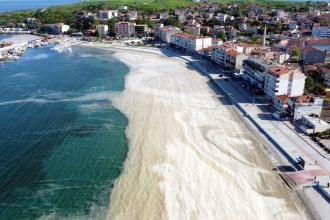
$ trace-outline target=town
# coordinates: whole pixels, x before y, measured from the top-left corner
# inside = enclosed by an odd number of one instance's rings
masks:
[[[207,66],[208,70],[205,74],[225,93],[229,96],[245,116],[250,117],[251,124],[257,124],[260,133],[264,133],[266,139],[278,146],[277,152],[283,154],[282,158],[297,169],[311,171],[308,176],[314,179],[314,172],[319,158],[309,152],[318,152],[328,164],[330,156],[330,3],[306,3],[292,7],[264,6],[260,4],[226,3],[212,3],[196,1],[189,5],[169,10],[153,11],[140,10],[133,5],[114,7],[88,8],[75,13],[73,22],[69,23],[64,20],[52,23],[46,23],[37,17],[23,17],[17,22],[7,19],[0,28],[0,33],[11,34],[25,33],[51,38],[55,36],[70,36],[81,41],[92,42],[96,41],[115,45],[138,46],[154,48],[164,48],[175,51],[184,57],[189,56],[199,60],[199,65]],[[330,201],[330,176],[326,174],[320,177],[321,184],[316,182],[315,188]],[[303,143],[308,147],[293,146],[285,142],[277,132],[270,132],[276,122],[277,129],[297,136],[295,138],[287,137],[293,143]],[[315,164],[305,164],[306,155],[313,157]],[[0,42],[0,52],[7,47],[9,42]],[[294,180],[299,177],[287,174]],[[330,167],[324,169],[329,173]],[[265,115],[263,120],[259,115]],[[35,13],[42,13],[42,9]],[[4,52],[0,58],[5,56]]]

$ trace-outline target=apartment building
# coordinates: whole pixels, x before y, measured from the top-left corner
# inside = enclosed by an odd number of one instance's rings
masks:
[[[135,27],[135,35],[141,37],[146,36],[148,33],[148,29],[147,25],[143,24],[136,24]]]
[[[135,23],[127,22],[119,22],[115,24],[115,33],[117,37],[130,37],[134,35],[135,33],[135,28],[136,24]]]
[[[42,29],[45,33],[50,34],[58,35],[62,34],[66,32],[70,29],[70,26],[63,23],[54,23],[56,24],[52,24],[44,25],[42,28]]]
[[[185,33],[179,33],[181,34],[176,34],[172,35],[171,40],[171,44],[172,44],[180,48],[185,49],[188,51],[196,51],[194,52],[210,47],[212,44],[212,38],[210,37],[205,37],[192,35]]]
[[[330,28],[325,26],[315,26],[314,24],[312,31],[312,36],[325,37],[330,37]]]
[[[176,27],[171,26],[167,26],[160,29],[160,37],[161,41],[168,43],[171,43],[171,40],[172,36],[178,33],[182,33],[181,29]]]
[[[268,70],[273,64],[272,62],[266,59],[262,58],[250,58],[243,61],[243,76],[242,74],[243,79],[251,85],[256,87],[263,92],[264,88],[265,78]]]
[[[301,72],[299,67],[280,65],[282,66],[273,66],[268,68],[264,77],[264,91],[267,96],[273,100],[275,100],[276,96],[282,95],[286,95],[289,97],[295,97],[303,95],[304,91],[305,81],[306,76]]]
[[[98,31],[99,36],[103,37],[108,35],[109,30],[108,25],[98,25],[97,29]]]
[[[102,20],[108,20],[118,16],[118,10],[102,10],[100,11],[99,12],[99,19]]]
[[[229,44],[224,44],[222,45],[213,47],[211,56],[211,60],[218,64],[224,68],[227,68],[236,72],[240,72],[242,68],[243,60],[247,59],[249,57],[243,53],[243,48],[237,45]]]

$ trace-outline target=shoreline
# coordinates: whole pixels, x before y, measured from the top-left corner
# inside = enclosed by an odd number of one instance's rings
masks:
[[[164,160],[165,161],[167,162],[172,160],[173,155],[170,154],[170,158],[166,158],[166,156],[162,155],[163,154],[167,155],[166,154],[168,150],[166,144],[165,144],[164,148],[166,149],[149,149],[147,150],[151,150],[152,154],[155,156],[156,160],[153,160],[153,162],[147,166],[149,166],[149,169],[154,170],[156,166],[155,174],[152,174],[152,171],[148,171],[148,167],[144,167],[146,168],[141,170],[137,171],[138,175],[134,177],[136,178],[129,178],[130,175],[133,175],[131,171],[129,170],[134,169],[139,169],[135,167],[138,165],[142,165],[135,159],[137,159],[141,156],[142,156],[144,160],[146,156],[143,154],[147,154],[148,151],[144,152],[144,153],[142,152],[142,155],[138,155],[141,151],[145,150],[145,146],[139,145],[141,146],[138,146],[139,144],[136,139],[140,139],[141,138],[140,136],[145,134],[135,134],[136,132],[134,128],[133,128],[134,126],[139,127],[138,122],[133,122],[137,120],[133,118],[138,116],[131,113],[134,112],[134,110],[131,109],[133,104],[130,102],[136,102],[136,98],[137,100],[140,95],[136,95],[138,94],[136,91],[134,92],[135,98],[134,100],[131,100],[129,93],[131,93],[126,89],[131,90],[135,88],[131,86],[129,82],[128,82],[123,93],[124,93],[121,98],[125,98],[123,100],[127,99],[126,100],[126,102],[120,101],[120,99],[119,99],[116,101],[115,102],[116,107],[118,107],[129,119],[129,123],[127,131],[128,137],[130,141],[130,149],[128,154],[129,154],[124,165],[123,173],[122,174],[116,182],[111,196],[111,205],[108,217],[108,219],[112,219],[117,217],[120,218],[126,218],[135,217],[146,218],[151,217],[146,214],[149,213],[155,212],[155,216],[157,216],[161,219],[176,218],[181,217],[183,218],[191,216],[191,212],[192,213],[196,212],[196,214],[196,216],[207,218],[232,217],[231,215],[230,217],[230,211],[224,214],[225,213],[217,213],[216,208],[221,208],[213,205],[215,204],[211,205],[214,209],[213,212],[216,212],[215,215],[208,213],[207,214],[208,211],[201,209],[199,211],[195,212],[199,209],[194,210],[194,208],[189,208],[191,209],[190,211],[186,210],[183,211],[183,213],[178,213],[176,209],[180,207],[170,207],[174,205],[172,204],[180,205],[180,203],[174,199],[176,196],[172,195],[171,191],[173,191],[172,187],[177,187],[181,185],[179,184],[172,184],[170,188],[166,190],[166,183],[171,181],[167,181],[167,179],[173,179],[173,178],[170,173],[175,171],[174,170],[170,171],[166,169],[171,169],[168,167],[174,164],[164,164]],[[130,62],[126,59],[122,57],[129,56],[134,56],[133,53],[136,53],[141,55],[141,53],[148,53],[152,54],[149,56],[156,56],[161,59],[160,56],[165,56],[163,57],[166,61],[166,57],[168,59],[172,59],[172,58],[167,57],[164,55],[162,53],[159,49],[151,49],[151,50],[143,48],[131,48],[115,47],[109,45],[107,48],[102,47],[105,46],[101,44],[95,45],[95,44],[91,47],[103,49],[108,49],[114,51],[116,51],[115,52],[114,56],[118,58],[130,66],[131,70],[129,74],[126,76],[128,81],[132,81],[133,80],[129,78],[134,78],[134,80],[137,80],[139,78],[135,75],[140,75],[144,73],[139,72],[139,68],[144,68],[142,64],[141,66],[143,67],[139,67],[140,65],[137,68],[136,65],[137,65],[136,62],[133,64],[130,63]],[[147,201],[151,198],[147,198],[145,194],[142,192],[134,192],[138,187],[135,189],[128,189],[130,190],[126,189],[129,188],[129,183],[128,178],[129,179],[132,181],[131,184],[135,184],[135,181],[139,181],[150,180],[152,181],[151,187],[153,187],[153,193],[148,192],[153,195],[157,195],[157,198],[152,199],[152,200],[155,205],[148,204],[151,206],[149,206],[147,205],[142,207],[136,204],[134,205],[130,204],[133,202],[137,202],[136,199],[138,198],[133,198],[132,196],[126,195],[124,191],[128,191],[132,190],[131,193],[136,193],[140,196],[137,197],[142,199],[143,202],[143,198]],[[149,96],[148,99],[153,99],[152,96],[157,96],[157,99],[166,99],[162,101],[160,101],[160,103],[156,100],[153,102],[157,102],[156,104],[160,104],[163,107],[160,109],[165,108],[166,108],[170,106],[169,111],[173,110],[173,103],[171,103],[174,98],[174,101],[176,97],[173,97],[173,94],[166,94],[166,91],[164,95],[162,90],[161,93],[162,94],[156,94],[161,91],[157,91],[156,91],[155,95],[152,87],[151,91],[149,87],[148,89],[144,88],[147,90],[139,91],[140,92],[145,93],[141,95],[143,96],[144,95]],[[207,98],[211,98],[212,100],[212,105],[216,105],[220,104],[221,105],[223,106],[224,104],[219,102],[219,100],[215,100],[214,101],[215,95],[216,94],[211,94],[212,92],[210,88],[209,89],[207,83],[207,81],[204,76],[201,76],[200,73],[194,70],[189,70],[189,72],[193,72],[193,76],[189,76],[188,78],[192,77],[193,78],[198,78],[197,80],[201,83],[205,84],[203,85],[204,89],[208,90],[206,91],[205,91],[207,95]],[[177,125],[174,126],[175,128],[175,132],[177,129],[177,134],[179,134],[183,136],[182,138],[185,139],[186,137],[184,136],[188,135],[189,136],[188,134],[181,130],[183,129],[184,130],[188,128],[182,128],[182,123],[184,126],[186,118],[185,120],[177,120],[180,118],[174,117],[173,119],[173,114],[170,118],[174,121],[170,122]],[[261,154],[265,154],[263,156],[267,158],[259,159],[263,162],[261,163],[267,163],[264,159],[268,160],[268,165],[265,166],[269,167],[265,170],[262,168],[260,167],[256,169],[260,169],[263,171],[260,173],[268,173],[266,174],[272,176],[272,180],[276,182],[277,184],[281,183],[282,180],[279,180],[279,177],[274,177],[274,174],[269,172],[268,170],[271,169],[271,165],[270,164],[271,162],[264,152]],[[272,218],[276,216],[272,215],[268,215],[267,213],[263,213],[264,216],[260,216],[260,213],[257,214],[257,213],[252,214],[251,211],[245,210],[243,211],[247,212],[243,215],[246,215],[252,218],[253,217],[266,218]],[[290,208],[290,211],[286,210],[286,212],[292,212],[292,213],[288,215],[284,215],[287,217],[290,216],[292,217],[298,215],[298,213],[301,211],[296,210],[296,212],[292,210],[296,209],[294,207],[295,205]],[[239,118],[236,118],[234,122],[240,124],[238,129],[243,129],[244,131],[242,134],[242,136],[244,132],[248,132],[247,128],[245,127],[244,129],[245,124],[244,126],[242,122],[239,122]],[[212,156],[207,154],[206,155],[202,155],[206,152],[197,152],[197,154],[202,154],[199,156],[203,157],[204,156],[205,158],[206,156],[208,162],[208,160],[212,161],[211,164],[215,158],[212,158]],[[186,199],[185,203],[182,203],[183,207],[188,207],[191,205],[188,199],[184,198],[181,199],[185,200]],[[214,169],[218,168],[219,164],[214,163],[211,167],[207,167],[205,170],[207,173],[207,169]],[[216,198],[211,198],[215,201],[205,201],[205,205],[210,202],[213,203],[221,202],[222,201],[220,198],[218,202]],[[136,211],[132,211],[130,214],[127,208],[121,210],[121,208],[126,207],[125,204],[131,208],[136,209]],[[177,63],[182,63],[179,65],[186,65],[186,62],[182,61],[184,60],[178,61],[180,59],[173,59],[173,60],[177,61]],[[253,141],[252,141],[253,145],[258,145],[259,149],[254,149],[258,151],[259,151],[261,146],[260,143],[253,143]],[[284,189],[285,187],[286,186],[281,186],[281,188],[283,187],[283,189],[279,189],[277,190],[283,191],[287,191],[289,189]],[[165,142],[172,142],[167,140],[162,137],[160,137],[161,140]],[[141,97],[141,101],[143,100],[144,103],[147,104],[145,98],[147,97]],[[228,112],[229,110],[228,108],[227,111],[231,117],[238,117],[236,116],[232,116],[233,114],[233,113]],[[139,184],[141,184],[142,188],[146,187],[147,186],[143,186],[147,183],[143,182]],[[210,146],[211,148],[215,147],[214,145],[217,145],[215,141],[210,145],[212,145],[214,146]],[[196,203],[192,206],[204,206],[197,203]],[[201,99],[203,95],[198,94],[198,99]],[[184,108],[185,104],[186,103],[180,103],[182,108]],[[143,180],[138,180],[140,176],[141,175],[143,176]],[[266,182],[268,181],[264,178],[260,179],[264,182]],[[276,186],[272,184],[271,183],[272,187],[278,188],[279,186],[280,185]],[[153,103],[149,105],[154,107],[151,108],[156,108],[152,105],[156,105],[154,103]],[[206,161],[194,161],[198,163],[200,162],[203,163]],[[228,170],[224,169],[223,171],[224,173],[228,172]],[[280,205],[279,205],[280,203],[276,204],[279,206],[286,206],[282,204]],[[150,112],[149,117],[152,117],[152,112]],[[167,198],[170,198],[174,201],[165,201],[170,199]],[[163,122],[166,124],[166,128],[167,126],[171,127],[169,126],[171,125],[167,125],[167,122]],[[140,111],[139,109],[135,109],[134,107],[132,108],[136,110],[135,111]],[[217,125],[212,125],[212,123],[211,122],[209,126],[215,126]],[[187,152],[182,152],[182,155],[185,155],[186,153]],[[176,192],[180,194],[181,193],[179,190]],[[285,193],[283,192],[282,192],[282,196],[284,196]],[[167,102],[166,104],[162,103],[163,101]],[[259,209],[255,209],[255,211],[260,211]],[[194,133],[193,129],[192,131],[191,129],[190,132]],[[195,145],[191,142],[187,144],[190,144]],[[171,148],[176,148],[175,147],[175,146],[171,146]],[[198,171],[196,174],[201,175]],[[216,104],[213,102],[215,101],[219,104]],[[142,115],[138,115],[139,117],[143,117]],[[253,138],[255,142],[257,138]],[[175,166],[179,166],[178,162]],[[252,184],[256,181],[252,180]],[[200,183],[202,188],[202,186],[206,183],[202,184]],[[132,123],[136,124],[132,126],[131,123]],[[153,176],[151,179],[150,175],[154,175]],[[233,199],[227,198],[230,201]],[[132,205],[131,206],[127,205],[127,203]],[[131,51],[131,53],[128,53],[127,51]],[[163,120],[161,119],[156,119],[161,121]],[[160,151],[161,153],[160,155],[158,151],[156,150]],[[288,198],[286,198],[286,200],[291,200]],[[171,154],[172,154],[173,149],[171,150]],[[151,98],[149,95],[147,94],[151,94]],[[184,102],[186,100],[180,100]],[[199,105],[198,105],[194,107],[197,107],[197,109]],[[203,126],[207,126],[208,123]],[[207,145],[211,143],[205,143]],[[180,176],[180,173],[176,174]],[[194,200],[194,198],[191,198],[191,200]],[[215,186],[214,186],[212,187],[219,188]],[[239,197],[241,198],[242,197],[238,195],[238,197]],[[259,185],[258,184],[258,183],[254,183],[255,184]],[[201,191],[204,191],[200,189],[198,189]],[[189,191],[191,191],[190,193],[191,195],[192,190]],[[272,192],[275,194],[276,194],[276,192]],[[285,201],[289,203],[291,202],[287,201]],[[126,50],[126,52],[121,52],[124,51]],[[151,126],[156,126],[157,125],[153,125]],[[234,140],[237,141],[239,142],[239,140]],[[206,150],[210,150],[208,149],[203,149]],[[123,199],[126,198],[127,198],[127,200]],[[186,66],[183,68],[187,68]],[[188,73],[186,74],[190,74],[192,73]],[[196,86],[200,86],[202,85],[198,85]],[[174,104],[174,108],[176,108],[175,106]],[[174,110],[174,114],[175,116],[175,112]],[[149,141],[151,140],[147,140],[145,141]],[[217,162],[221,162],[223,161],[219,161]],[[263,189],[259,189],[257,190],[261,190]],[[194,193],[192,194],[196,196]],[[128,198],[125,196],[129,196]],[[187,114],[191,114],[191,111],[190,113]],[[234,174],[231,175],[235,176]],[[249,178],[248,176],[245,177]],[[149,78],[148,78],[149,80],[151,79]],[[135,84],[134,84],[134,85],[138,86]],[[160,88],[156,89],[159,90],[159,89]],[[188,101],[189,102],[193,100]],[[226,105],[225,108],[227,108]],[[197,128],[196,128],[197,130],[199,129]],[[251,139],[251,138],[251,137],[248,138]],[[247,144],[250,145],[250,144],[251,143]],[[153,151],[157,151],[155,152],[153,152]],[[207,157],[211,157],[209,158],[207,158]],[[248,165],[251,166],[251,164]],[[142,172],[143,174],[143,175],[141,174]],[[228,175],[228,174],[229,173],[225,174]],[[193,176],[190,177],[193,178]],[[226,201],[223,202],[226,203]],[[250,201],[250,202],[254,203],[251,201]],[[139,55],[134,55],[137,56]],[[137,58],[136,56],[135,59]],[[124,94],[127,93],[126,95]],[[171,97],[166,97],[169,96]],[[131,110],[126,110],[129,109]],[[170,130],[173,131],[174,131],[174,130]],[[170,135],[172,134],[167,134]],[[162,145],[161,142],[160,144]],[[139,148],[141,149],[136,149]],[[251,157],[250,154],[249,156]],[[189,164],[192,165],[194,164]],[[261,175],[263,174],[258,174]],[[190,186],[185,186],[188,187]],[[262,197],[261,200],[263,199]],[[194,201],[195,202],[198,200]],[[204,212],[205,212],[207,213],[203,213]],[[132,57],[131,59],[133,59]],[[140,61],[139,63],[141,63]],[[141,86],[140,84],[139,86]],[[206,86],[207,88],[205,88]],[[196,93],[195,95],[197,95]],[[137,102],[136,104],[138,104]],[[176,102],[175,104],[177,104]],[[150,126],[152,125],[148,125]],[[172,129],[172,127],[170,128]],[[237,139],[237,137],[235,138]],[[258,140],[257,142],[259,142]],[[176,145],[175,143],[174,145]],[[223,150],[222,148],[221,150]],[[254,156],[256,156],[255,154]],[[277,175],[276,173],[275,175]],[[127,177],[128,179],[126,179]],[[212,183],[211,185],[213,185]],[[208,189],[207,191],[209,191]],[[225,193],[224,191],[223,193]],[[189,194],[188,192],[187,194]],[[246,197],[245,199],[247,199]],[[264,205],[266,205],[265,203]],[[236,206],[235,208],[237,208]],[[224,211],[223,209],[222,211]],[[237,209],[236,211],[238,211]],[[242,211],[241,209],[240,211]],[[302,214],[301,212],[300,214]],[[103,48],[100,48],[101,47]],[[174,61],[173,62],[175,63]],[[168,102],[169,101],[171,102]],[[129,112],[130,111],[132,112]],[[150,151],[149,152],[150,154]],[[201,171],[202,173],[202,170]],[[221,186],[221,183],[220,184]],[[149,187],[148,188],[149,190]],[[202,210],[204,211],[201,211]],[[157,212],[157,215],[156,214]]]
[[[281,180],[271,171],[272,165],[266,153],[258,151],[262,148],[258,134],[246,135],[249,131],[233,107],[227,107],[207,84],[207,78],[195,69],[189,69],[188,62],[181,58],[166,56],[159,48],[139,48],[98,43],[82,44],[62,40],[64,48],[71,45],[77,45],[113,51],[115,57],[130,66],[130,72],[126,75],[125,88],[121,95],[114,100],[114,106],[127,116],[129,123],[127,130],[127,136],[129,140],[129,154],[124,163],[122,173],[116,181],[111,195],[110,210],[108,214],[108,219],[119,218],[140,218],[147,219],[152,218],[163,219],[190,218],[194,217],[205,218],[229,218],[233,210],[240,212],[239,206],[228,210],[221,210],[220,203],[234,202],[236,198],[230,198],[237,188],[244,194],[247,188],[249,196],[256,197],[259,202],[251,201],[244,195],[236,195],[238,200],[245,199],[244,208],[241,217],[253,218],[298,217],[301,213],[286,194],[288,190]],[[232,137],[235,144],[240,145],[241,140],[240,136],[226,135],[223,129],[211,121],[213,119],[234,125],[236,131],[243,136],[243,143],[240,149],[244,151],[246,145],[249,150],[257,151],[244,155],[236,149],[232,152],[217,145],[217,141],[223,142],[215,131],[219,130],[226,139],[225,144],[235,148],[230,142]],[[226,186],[226,178],[231,177],[229,182],[236,182],[236,166],[247,168],[247,175],[243,171],[238,178],[244,181],[243,187],[234,183],[234,188]],[[201,187],[212,187],[199,199],[198,193],[206,191],[198,187],[193,187],[189,189],[191,180]],[[208,194],[224,195],[227,201],[211,196],[213,201],[205,201]],[[204,171],[212,177],[210,183],[206,183],[201,179]],[[189,160],[182,168],[180,159],[175,154],[179,154]],[[224,112],[233,121],[228,121],[220,118],[215,111],[220,114]],[[262,210],[262,214],[258,213],[265,206],[271,209],[267,203],[274,203],[275,210]],[[222,183],[218,177],[222,177],[224,182],[223,187],[231,191],[230,196],[220,187]],[[169,78],[173,84],[181,84],[173,87],[163,86]],[[226,162],[234,164],[238,158],[238,164],[222,167],[221,162]],[[199,178],[194,177],[195,172],[190,172],[191,167],[196,167]],[[224,156],[225,161],[218,158],[212,153]],[[258,204],[262,199],[270,201],[263,204]],[[182,144],[186,149],[175,149]],[[135,60],[145,60],[145,64]],[[180,170],[186,171],[182,177]],[[183,82],[192,82],[188,86]],[[140,127],[147,128],[139,132]],[[161,76],[161,81],[154,79]],[[253,177],[247,181],[249,174]],[[206,118],[201,119],[199,113]],[[152,122],[146,122],[150,117]],[[182,180],[176,182],[176,177]],[[219,186],[211,183],[218,182]],[[215,117],[208,117],[205,113]],[[193,125],[186,122],[193,121]],[[227,211],[223,215],[220,211]],[[206,94],[207,101],[203,100]],[[155,73],[153,69],[160,70]],[[146,124],[140,125],[144,120]],[[141,52],[146,55],[141,57]],[[202,89],[197,91],[195,87]],[[253,186],[249,186],[251,180]],[[175,55],[172,50],[171,56]],[[183,76],[177,77],[178,73]],[[202,205],[198,203],[204,201]],[[151,68],[156,66],[160,68]]]

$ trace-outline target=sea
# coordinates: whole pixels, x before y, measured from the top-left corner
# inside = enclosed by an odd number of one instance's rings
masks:
[[[80,2],[80,0],[0,0],[0,12],[6,12],[20,10],[35,9],[39,8],[43,8],[47,7],[52,6],[67,4]]]
[[[126,117],[112,106],[112,99],[124,89],[124,79],[129,70],[128,66],[113,57],[111,52],[81,47],[73,47],[60,53],[52,47],[28,49],[19,60],[0,63],[0,219],[33,219],[50,217],[50,219],[76,218],[81,219],[104,219],[108,211],[110,194],[114,182],[121,172],[128,148],[125,130],[128,122]]]

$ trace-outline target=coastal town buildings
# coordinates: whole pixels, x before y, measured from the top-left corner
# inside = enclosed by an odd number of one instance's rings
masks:
[[[130,37],[134,35],[135,33],[135,23],[127,22],[117,22],[119,23],[115,23],[115,33],[117,37]]]
[[[42,29],[45,33],[49,34],[58,35],[62,34],[66,32],[70,29],[69,25],[63,24],[65,23],[56,23],[54,24],[48,24],[43,26]]]

